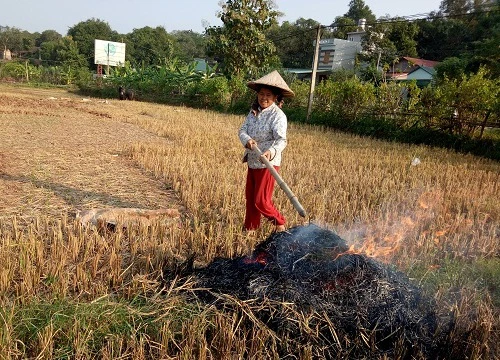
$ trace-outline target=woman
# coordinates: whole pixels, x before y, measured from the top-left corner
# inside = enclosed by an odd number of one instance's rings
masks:
[[[246,149],[244,159],[248,166],[245,194],[246,200],[246,212],[244,224],[244,229],[248,231],[256,230],[260,227],[261,217],[265,217],[275,225],[275,232],[284,231],[286,221],[282,214],[277,210],[272,201],[275,179],[263,163],[259,160],[259,156],[253,149],[257,146],[278,172],[281,162],[282,152],[286,146],[287,117],[276,103],[279,97],[290,97],[295,95],[277,71],[273,72],[257,80],[248,83],[247,86],[257,92],[258,109],[250,111],[239,131],[239,139]]]
[[[251,110],[254,115],[257,116],[259,111],[260,106],[258,100],[257,96],[251,107]],[[283,96],[284,95],[280,94],[277,96],[276,103],[281,110],[285,102],[284,101]]]

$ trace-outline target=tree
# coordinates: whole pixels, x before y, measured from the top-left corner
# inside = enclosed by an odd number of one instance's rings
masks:
[[[471,10],[472,6],[472,4],[470,0],[443,0],[440,5],[440,11],[446,15],[454,15],[465,14]]]
[[[142,65],[155,65],[164,64],[166,59],[170,59],[173,57],[174,49],[174,42],[173,37],[168,34],[164,27],[160,26],[153,28],[148,26],[138,29],[134,29],[132,33],[126,35],[126,39],[128,58],[131,63]]]
[[[402,56],[416,57],[418,55],[417,50],[417,43],[415,39],[418,33],[418,27],[415,23],[406,21],[400,18],[392,18],[389,20],[388,27],[387,38],[393,43],[398,53]]]
[[[276,52],[283,66],[289,68],[311,68],[314,55],[314,42],[316,38],[316,30],[319,24],[316,20],[300,18],[293,23],[286,21],[280,26],[276,25],[272,26],[266,33],[267,38],[273,41],[276,48]]]
[[[358,27],[357,21],[349,17],[340,16],[335,18],[334,22],[332,23],[333,29],[332,36],[336,38],[343,39],[347,39],[347,32],[353,32],[357,31]]]
[[[427,20],[422,20],[418,21],[419,31],[416,37],[417,45],[417,51],[420,57],[431,60],[441,61],[448,57],[461,57],[462,53],[466,52],[468,47],[472,40],[470,28],[460,20],[456,19],[445,19],[438,17]]]
[[[387,35],[388,35],[390,31],[388,23],[378,23],[378,24],[368,27],[365,35],[362,40],[362,45],[363,51],[360,56],[360,58],[376,68],[377,72],[381,68],[385,67],[386,68],[390,67],[397,59],[399,55],[398,50],[394,44]]]
[[[464,76],[466,72],[467,62],[465,59],[456,57],[449,57],[441,62],[435,67],[436,73],[435,77],[440,83],[449,80],[453,80],[460,79]]]
[[[493,1],[489,0],[442,0],[440,7],[441,14],[454,16],[459,15],[463,15],[468,13],[472,11],[482,11],[489,7],[493,5]]]
[[[174,53],[176,57],[185,62],[191,62],[195,58],[206,58],[206,45],[207,41],[205,36],[201,34],[188,30],[186,31],[175,31],[170,34],[173,40],[174,44]]]
[[[349,3],[349,8],[347,12],[344,16],[353,20],[357,24],[360,19],[365,19],[369,23],[375,22],[376,17],[370,9],[363,0],[351,0]]]
[[[17,52],[25,50],[25,43],[23,40],[26,35],[23,31],[17,28],[13,27],[4,26],[0,26],[0,45],[3,51],[8,49],[13,52]]]
[[[76,43],[69,35],[56,40],[43,42],[40,50],[42,59],[52,66],[63,66],[72,67],[75,69],[85,67],[87,67],[86,57],[80,54]]]
[[[58,31],[52,30],[44,30],[39,36],[35,38],[35,45],[38,46],[45,42],[56,41],[62,38],[62,35],[57,32]]]
[[[87,60],[79,51],[76,43],[69,35],[56,40],[43,42],[40,48],[40,55],[45,68],[44,75],[44,80],[53,83],[68,85],[75,82],[79,79],[81,79],[89,73]]]
[[[429,20],[418,21],[419,31],[416,39],[418,44],[418,52],[420,56],[429,59],[440,61],[450,58],[459,58],[462,62],[461,66],[466,73],[477,72],[481,66],[485,66],[489,71],[490,77],[500,76],[500,54],[498,50],[500,45],[500,19],[499,4],[497,0],[497,4],[484,7],[482,11],[472,12],[463,16],[447,18],[436,17]]]
[[[482,66],[489,70],[490,76],[493,78],[500,78],[500,1],[497,1],[497,4],[489,11],[479,13],[473,29],[473,38],[474,40],[471,45],[471,50],[469,60],[468,69],[475,72]]]
[[[362,57],[373,65],[387,67],[391,67],[400,56],[417,57],[417,43],[415,39],[418,33],[418,26],[411,22],[405,21],[400,18],[381,18],[378,23],[367,28],[366,33],[362,41],[364,53]]]
[[[107,22],[93,18],[75,25],[68,30],[68,35],[76,42],[79,53],[83,55],[86,59],[90,68],[94,67],[95,43],[95,39],[114,41],[118,41],[119,37],[118,33],[112,30]]]
[[[272,0],[229,0],[221,4],[222,10],[218,15],[224,24],[220,27],[210,27],[205,30],[208,37],[208,46],[207,51],[208,55],[222,62],[222,69],[227,75],[248,78],[257,76],[261,71],[279,62],[273,42],[267,39],[265,33],[271,26],[277,24],[277,17],[281,14],[277,11],[273,10],[274,4]]]

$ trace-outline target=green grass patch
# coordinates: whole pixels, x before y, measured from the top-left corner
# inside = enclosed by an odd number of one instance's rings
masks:
[[[23,355],[30,357],[40,351],[40,339],[44,337],[50,338],[52,349],[51,354],[56,358],[71,358],[77,354],[84,354],[97,356],[109,341],[133,342],[145,337],[154,341],[159,341],[162,329],[165,323],[169,323],[169,331],[172,336],[182,336],[182,323],[200,314],[200,309],[194,304],[188,305],[183,303],[173,306],[170,300],[154,301],[141,297],[137,297],[128,301],[122,299],[114,301],[108,298],[89,302],[80,302],[67,299],[48,301],[41,300],[0,309],[0,315],[5,320],[2,327],[10,325],[11,331],[10,337],[15,338],[18,344],[23,344]]]
[[[443,288],[448,289],[460,289],[465,288],[476,289],[482,297],[490,296],[494,306],[500,308],[500,258],[490,258],[488,259],[479,259],[474,261],[454,260],[446,260],[437,267],[426,264],[412,267],[409,272],[408,275],[420,282],[429,293],[434,293]]]

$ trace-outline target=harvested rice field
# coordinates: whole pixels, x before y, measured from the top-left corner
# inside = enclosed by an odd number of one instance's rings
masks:
[[[133,101],[87,98],[65,90],[0,85],[0,352],[1,359],[50,358],[103,359],[278,359],[356,358],[361,359],[499,359],[500,291],[500,163],[436,148],[389,143],[290,122],[281,175],[309,214],[300,218],[282,190],[276,186],[274,200],[287,219],[288,232],[271,236],[272,226],[264,222],[255,235],[243,234],[245,165],[241,161],[243,150],[236,135],[244,115],[228,115],[211,111]],[[134,222],[113,219],[113,226],[82,222],[82,214],[94,211],[123,214],[123,209],[133,209]],[[167,211],[177,217],[150,217]]]

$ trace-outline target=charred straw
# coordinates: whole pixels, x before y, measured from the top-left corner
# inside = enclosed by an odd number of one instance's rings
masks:
[[[222,308],[241,311],[239,301],[251,302],[253,306],[253,315],[280,337],[289,340],[282,354],[295,351],[288,346],[295,344],[294,349],[299,352],[302,345],[314,345],[317,356],[329,358],[341,356],[368,357],[386,355],[401,358],[438,358],[450,327],[437,325],[440,320],[435,312],[433,301],[423,296],[421,289],[411,283],[404,274],[363,255],[349,252],[346,242],[332,231],[310,225],[293,228],[286,232],[274,234],[258,245],[250,256],[243,256],[231,259],[217,258],[205,267],[191,270],[184,268],[185,275],[194,275],[200,290],[195,293],[200,301],[217,304]],[[317,337],[307,333],[313,329],[317,329]],[[303,322],[303,318],[308,318],[307,327]]]

